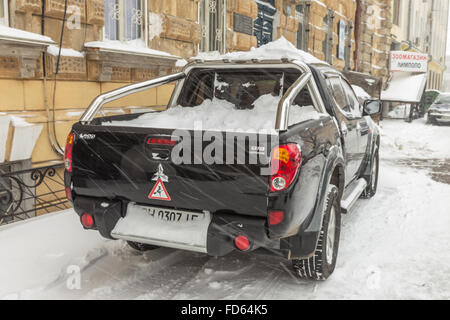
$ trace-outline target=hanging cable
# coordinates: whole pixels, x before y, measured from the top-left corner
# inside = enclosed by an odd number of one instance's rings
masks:
[[[44,51],[42,60],[43,74],[43,84],[42,88],[43,90],[44,104],[46,109],[47,115],[47,129],[48,139],[50,144],[52,148],[58,155],[62,155],[58,148],[56,134],[54,128],[51,124],[51,116],[49,103],[47,95],[47,69],[46,58],[46,54]],[[42,0],[41,23],[41,34],[45,36],[45,20],[46,0]]]
[[[56,122],[55,118],[56,98],[57,76],[59,73],[62,49],[66,19],[68,6],[68,0],[65,0],[64,8],[64,12],[61,32],[59,44],[59,50],[56,65],[54,77],[53,91],[52,104],[52,117],[51,122],[52,128],[52,137],[54,141],[52,143],[52,147],[59,155],[64,156],[64,149],[60,145],[56,136]]]

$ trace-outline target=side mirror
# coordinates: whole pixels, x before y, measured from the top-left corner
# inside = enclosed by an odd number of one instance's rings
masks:
[[[364,103],[363,112],[364,110],[363,115],[366,116],[372,116],[381,113],[382,104],[381,101],[377,100],[366,100]]]

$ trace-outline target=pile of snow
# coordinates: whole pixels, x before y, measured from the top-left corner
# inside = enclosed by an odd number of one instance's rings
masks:
[[[397,120],[384,120],[382,123],[382,135],[381,140],[383,157],[388,158],[450,158],[450,126],[434,126],[425,124],[425,119],[420,119],[409,123]]]
[[[221,100],[216,98],[212,100],[205,100],[201,105],[194,107],[188,107],[178,106],[159,112],[147,113],[133,120],[104,122],[103,125],[108,126],[121,126],[144,127],[187,130],[200,130],[217,131],[240,132],[248,132],[273,131],[275,127],[275,121],[279,103],[282,98],[270,94],[266,94],[258,98],[254,103],[254,109],[236,109],[235,105],[225,100]],[[318,119],[321,115],[311,106],[302,107],[294,106],[291,109],[290,119],[296,123],[311,119]]]
[[[311,64],[316,63],[325,63],[307,52],[297,49],[293,44],[283,37],[258,48],[253,48],[249,51],[243,52],[233,52],[221,55],[219,52],[203,52],[194,58],[193,59],[205,60],[209,61],[216,60],[228,59],[232,61],[241,60],[249,60],[253,59],[270,60],[288,59],[299,60],[305,63]]]
[[[183,67],[187,65],[189,63],[184,59],[181,59],[177,60],[177,61],[175,66],[178,67]]]
[[[82,53],[73,49],[62,48],[61,51],[61,56],[68,57],[84,58],[84,53]],[[60,49],[59,47],[54,45],[50,45],[47,49],[47,52],[52,55],[54,56],[58,56],[60,51]]]
[[[212,100],[205,100],[201,105],[194,107],[189,107],[177,106],[161,112],[148,113],[141,116],[136,119],[127,121],[113,121],[103,123],[103,125],[114,126],[123,126],[125,122],[126,126],[159,128],[188,130],[199,129],[207,130],[230,131],[247,131],[251,130],[257,132],[263,129],[273,129],[277,110],[280,98],[269,94],[262,96],[256,100],[254,109],[238,110],[235,105],[225,100],[221,100],[216,98]]]
[[[179,57],[170,54],[166,52],[161,51],[147,48],[143,42],[139,40],[138,41],[134,40],[125,42],[113,40],[106,40],[102,41],[86,42],[83,47],[90,48],[97,48],[111,51],[127,53],[132,53],[146,55],[159,56],[174,59],[179,59]]]
[[[11,28],[4,26],[0,25],[0,39],[15,40],[31,41],[40,42],[46,44],[54,44],[55,42],[49,37],[34,33],[25,31],[19,29]]]
[[[364,90],[364,89],[359,86],[355,85],[352,85],[352,87],[354,91],[358,98],[359,98],[364,101],[365,100],[367,100],[371,98],[371,95]]]
[[[0,227],[0,254],[2,261],[0,276],[0,299],[25,299],[34,293],[43,291],[47,286],[61,277],[68,276],[67,270],[70,265],[76,265],[82,268],[96,257],[89,253],[95,247],[99,247],[106,241],[96,232],[86,232],[82,227],[76,214],[72,209],[56,214],[50,214],[22,222]]]

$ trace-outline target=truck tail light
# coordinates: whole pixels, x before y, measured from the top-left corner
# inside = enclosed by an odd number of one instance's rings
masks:
[[[269,225],[271,226],[275,225],[279,225],[284,219],[284,212],[282,211],[269,211]]]
[[[169,139],[161,138],[149,138],[147,142],[148,145],[159,145],[174,146],[178,144],[178,141]]]
[[[288,188],[294,180],[300,167],[302,158],[301,155],[301,150],[298,144],[290,143],[291,144],[282,145],[275,148],[272,153],[271,167],[272,169],[270,182],[270,186],[271,192],[279,192],[284,190]]]
[[[67,138],[64,156],[64,160],[65,168],[68,172],[72,172],[72,154],[74,139],[74,133],[72,132],[71,131]]]
[[[66,196],[69,201],[73,201],[72,192],[70,187],[65,187],[65,190]]]

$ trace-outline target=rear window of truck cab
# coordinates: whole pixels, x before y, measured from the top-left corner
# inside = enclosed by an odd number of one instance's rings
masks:
[[[295,69],[253,68],[246,69],[195,69],[191,71],[185,82],[177,104],[186,107],[195,107],[200,105],[207,100],[211,100],[218,99],[227,101],[235,106],[236,109],[253,109],[257,100],[262,97],[268,95],[281,98],[292,85],[300,76],[301,72]]]

